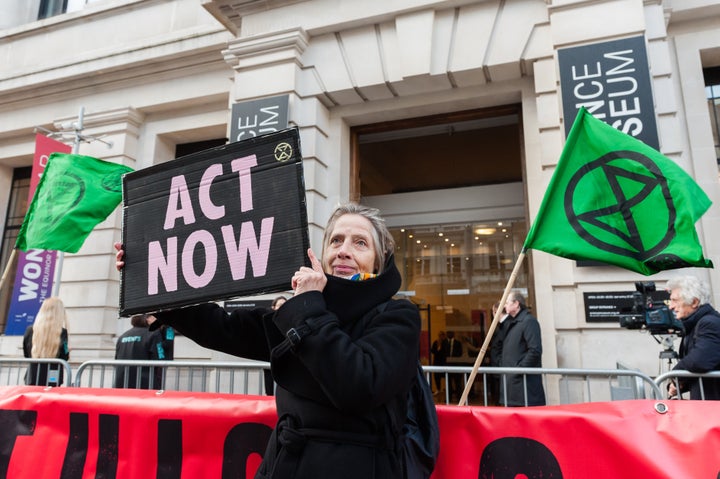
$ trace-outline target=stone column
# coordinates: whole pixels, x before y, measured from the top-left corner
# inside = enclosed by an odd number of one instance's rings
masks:
[[[348,178],[342,176],[339,154],[331,154],[328,139],[330,123],[328,109],[317,96],[322,94],[322,89],[311,72],[303,69],[303,54],[308,47],[311,39],[302,28],[298,28],[247,37],[241,37],[229,42],[228,47],[223,53],[225,60],[235,69],[234,84],[230,99],[231,103],[278,95],[289,95],[289,124],[299,129],[302,150],[311,240],[314,249],[320,247],[322,231],[331,207],[343,197],[347,199],[347,191],[342,192],[341,184],[347,185]]]

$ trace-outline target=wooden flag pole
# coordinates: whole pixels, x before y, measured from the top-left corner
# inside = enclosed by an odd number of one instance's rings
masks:
[[[10,272],[15,266],[17,255],[17,248],[13,248],[13,249],[7,263],[4,271],[0,280],[0,291],[2,291],[5,286],[6,280]]]
[[[503,315],[503,308],[513,286],[521,265],[525,257],[525,250],[523,249],[518,257],[500,301],[500,305],[495,313],[494,317],[477,357],[465,387],[458,404],[460,406],[465,405],[478,370],[483,360],[488,347],[500,319]]]

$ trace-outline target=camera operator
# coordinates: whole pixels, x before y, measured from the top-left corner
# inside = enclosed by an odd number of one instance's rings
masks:
[[[709,304],[710,294],[708,286],[693,276],[684,276],[669,280],[666,287],[670,294],[669,307],[674,313],[677,319],[682,321],[685,331],[679,350],[679,359],[673,370],[685,370],[695,373],[702,373],[720,369],[720,314]],[[702,399],[699,378],[687,378],[679,381],[680,394],[690,390],[690,399]],[[705,399],[720,400],[720,379],[702,379],[702,386]],[[669,397],[675,397],[678,393],[675,382],[671,382],[668,388]]]

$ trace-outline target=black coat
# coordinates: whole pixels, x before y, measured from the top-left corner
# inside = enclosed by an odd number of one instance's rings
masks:
[[[710,304],[703,304],[696,311],[682,321],[685,329],[685,335],[682,340],[679,351],[680,359],[673,369],[680,370],[685,370],[696,373],[703,373],[715,370],[720,370],[720,315]],[[702,384],[705,399],[720,400],[720,379],[703,379]],[[680,381],[682,391],[690,390],[690,399],[702,399],[699,379],[684,379]]]
[[[162,360],[166,358],[163,337],[164,331],[160,330],[151,332],[147,327],[132,327],[121,335],[117,340],[115,358],[117,360]],[[115,368],[114,388],[118,388],[161,389],[161,370],[153,368],[154,372],[152,384],[150,380],[151,367],[119,366]],[[140,378],[136,375],[140,369]]]
[[[52,373],[49,381],[48,374],[49,364],[31,364],[28,368],[25,379],[26,384],[31,385],[43,385],[58,386],[63,384],[64,378],[64,368],[60,367],[56,377]],[[69,358],[68,335],[67,331],[64,327],[61,332],[61,338],[57,353],[54,359],[62,359],[67,361]],[[23,339],[23,347],[24,357],[28,358],[32,358],[33,325],[26,327]]]
[[[390,301],[382,313],[374,314],[377,306],[391,299],[401,284],[400,276],[391,258],[388,269],[377,278],[358,282],[329,276],[324,292],[309,292],[293,297],[274,313],[259,309],[249,311],[237,310],[229,314],[212,303],[156,315],[159,321],[170,325],[203,346],[238,356],[271,361],[273,376],[277,384],[276,397],[278,423],[270,439],[256,479],[328,478],[359,479],[396,479],[402,477],[398,440],[406,412],[406,395],[417,370],[420,321],[417,307],[408,301]],[[310,330],[294,348],[285,338],[287,331],[293,328],[301,330],[305,324]]]
[[[500,364],[502,353],[502,345],[506,329],[508,324],[507,317],[501,322],[497,324],[490,342],[489,351],[489,362],[491,367],[498,367]]]
[[[540,325],[536,318],[530,314],[527,309],[523,309],[514,317],[508,316],[503,323],[503,338],[500,367],[541,367],[542,346]],[[546,401],[541,375],[502,375],[500,387],[501,404],[511,406],[525,406],[525,383],[527,387],[527,406],[545,405]],[[504,394],[507,388],[507,400]],[[503,377],[507,382],[506,386]]]
[[[433,342],[431,348],[431,352],[433,355],[433,365],[438,366],[442,366],[447,364],[447,358],[449,354],[449,342],[446,338],[442,340],[438,339]]]

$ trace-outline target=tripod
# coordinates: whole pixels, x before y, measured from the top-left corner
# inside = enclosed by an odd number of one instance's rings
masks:
[[[674,348],[674,341],[678,336],[674,334],[668,334],[664,335],[653,335],[653,337],[664,349],[659,354],[659,369],[658,374],[661,374],[672,369],[672,361],[678,358],[678,354]],[[667,369],[663,369],[664,361],[667,361]]]

